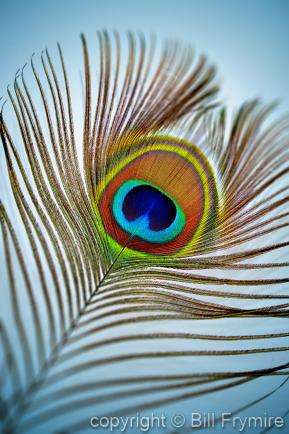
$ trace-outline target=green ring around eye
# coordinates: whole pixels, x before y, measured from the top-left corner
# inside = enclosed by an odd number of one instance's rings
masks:
[[[180,234],[184,227],[186,222],[186,218],[184,213],[174,199],[173,199],[162,190],[152,184],[144,181],[134,180],[129,180],[120,186],[115,195],[113,200],[112,209],[115,220],[126,233],[136,236],[148,242],[155,243],[166,243],[174,239]]]

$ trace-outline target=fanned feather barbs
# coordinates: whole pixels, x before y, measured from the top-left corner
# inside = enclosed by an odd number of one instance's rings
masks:
[[[268,120],[274,105],[265,106],[257,100],[244,103],[229,123],[225,111],[216,101],[217,87],[214,67],[210,66],[204,56],[196,57],[189,47],[170,41],[159,47],[154,40],[128,33],[125,44],[116,32],[111,35],[104,31],[98,33],[98,74],[92,71],[86,40],[82,37],[84,60],[84,114],[81,120],[62,51],[58,45],[59,64],[54,63],[47,50],[41,54],[39,69],[33,56],[30,71],[34,85],[28,84],[26,67],[16,74],[13,87],[8,88],[8,102],[2,109],[0,118],[2,179],[0,208],[3,255],[0,332],[1,351],[0,368],[0,421],[3,433],[56,433],[91,432],[90,418],[95,415],[128,415],[147,410],[174,412],[183,401],[189,410],[208,408],[207,397],[223,397],[213,402],[215,412],[225,409],[235,414],[264,402],[285,387],[288,376],[288,281],[288,258],[289,195],[289,148],[288,119]],[[11,108],[18,127],[11,125]],[[242,387],[248,395],[238,396]]]

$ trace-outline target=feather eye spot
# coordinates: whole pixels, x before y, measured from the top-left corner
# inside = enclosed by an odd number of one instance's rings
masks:
[[[150,228],[155,231],[159,231],[170,226],[175,219],[176,215],[176,207],[172,200],[166,195],[162,193],[157,189],[151,186],[145,184],[143,185],[139,185],[130,190],[127,194],[123,203],[123,211],[128,220],[134,220],[144,214],[150,218]]]
[[[113,157],[109,172],[97,194],[98,207],[105,231],[111,236],[111,242],[117,249],[125,247],[128,254],[142,253],[156,255],[178,254],[186,250],[191,251],[195,250],[199,239],[209,232],[212,239],[212,223],[216,225],[218,210],[218,197],[217,188],[213,172],[206,158],[195,145],[169,136],[155,136],[153,139],[145,138],[137,144],[126,141],[121,153]]]
[[[116,193],[113,202],[113,213],[116,221],[122,229],[132,236],[137,236],[146,241],[154,243],[165,243],[175,238],[182,230],[185,224],[185,215],[174,200],[158,188],[143,181],[133,180],[129,180],[122,185]]]

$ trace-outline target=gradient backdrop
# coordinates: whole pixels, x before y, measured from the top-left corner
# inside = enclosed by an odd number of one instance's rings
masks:
[[[135,0],[51,0],[47,1],[39,0],[0,0],[0,95],[5,94],[6,85],[12,82],[16,70],[28,61],[33,52],[39,53],[45,47],[52,48],[57,41],[61,42],[66,54],[71,50],[81,56],[80,44],[78,38],[79,32],[84,32],[88,37],[92,37],[97,29],[103,28],[124,30],[129,29],[147,32],[153,31],[160,36],[174,36],[192,44],[198,49],[206,52],[214,63],[218,65],[223,82],[225,102],[236,105],[245,99],[260,95],[266,101],[281,97],[283,104],[283,111],[289,105],[289,2],[285,0],[245,0],[239,1],[221,0]]]

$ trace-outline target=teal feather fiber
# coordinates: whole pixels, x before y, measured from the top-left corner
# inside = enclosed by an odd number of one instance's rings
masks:
[[[264,105],[259,100],[245,101],[228,122],[227,111],[220,102],[215,69],[203,55],[197,56],[189,46],[172,40],[160,45],[153,39],[129,32],[124,38],[104,31],[97,33],[97,53],[94,45],[89,51],[85,37],[81,37],[84,62],[84,107],[81,113],[81,83],[73,81],[59,45],[57,61],[53,61],[47,50],[31,59],[30,65],[17,72],[14,82],[7,90],[7,102],[2,105],[0,121],[1,145],[1,229],[0,388],[0,426],[3,433],[87,433],[93,431],[92,417],[127,417],[154,413],[167,416],[166,432],[175,432],[175,427],[168,422],[171,415],[182,413],[187,416],[195,410],[216,412],[215,426],[220,427],[223,410],[236,415],[253,414],[271,406],[288,386],[288,312],[289,140],[288,117],[277,118],[271,114],[276,104]],[[141,191],[154,197],[152,204],[141,212],[136,204]],[[125,180],[110,196],[107,192],[118,175]],[[176,432],[191,432],[190,418]],[[141,175],[142,161],[156,161]],[[190,200],[198,197],[204,200],[189,211]],[[131,162],[138,164],[133,176],[128,175]],[[135,191],[128,202],[128,193],[141,184],[146,188]],[[288,411],[285,401],[280,407],[284,419]],[[134,208],[125,216],[124,201]],[[140,432],[140,427],[133,425],[130,432]],[[188,184],[186,176],[196,180],[196,184]],[[141,177],[157,177],[154,183]],[[158,213],[157,203],[162,205],[162,214]],[[181,185],[187,196],[177,191]],[[153,426],[150,432],[158,432],[159,427]]]

